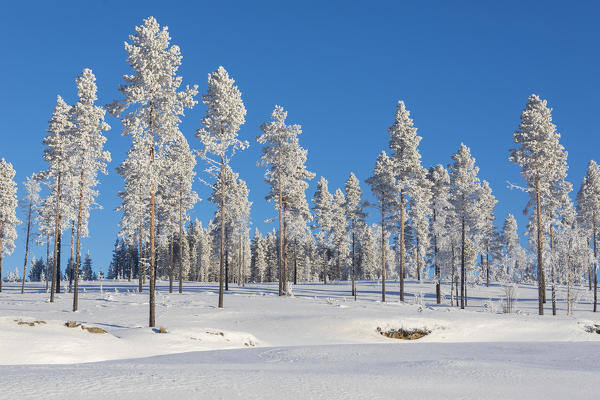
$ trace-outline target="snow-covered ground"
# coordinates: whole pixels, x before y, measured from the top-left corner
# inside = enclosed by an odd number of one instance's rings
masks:
[[[548,302],[545,317],[537,316],[537,288],[525,285],[518,288],[514,314],[502,314],[503,288],[497,285],[470,288],[467,311],[451,307],[446,299],[442,306],[435,305],[433,284],[408,281],[406,304],[399,303],[397,283],[388,282],[387,303],[381,303],[378,282],[360,282],[358,301],[353,301],[348,283],[294,285],[293,296],[277,297],[277,284],[230,285],[223,310],[217,308],[217,284],[185,283],[183,294],[169,294],[166,282],[159,282],[157,298],[157,326],[164,326],[169,333],[161,334],[147,327],[148,293],[138,294],[136,282],[106,282],[83,283],[78,313],[71,312],[72,295],[61,292],[51,304],[42,284],[28,284],[25,295],[20,294],[20,284],[3,284],[0,303],[0,398],[58,398],[66,395],[107,396],[130,399],[175,396],[179,399],[220,398],[322,398],[326,399],[429,398],[507,399],[518,398],[591,398],[600,395],[600,334],[586,332],[586,328],[600,323],[600,314],[591,313],[590,294],[585,288],[577,289],[579,299],[573,316],[567,316],[563,292],[559,293],[559,316],[553,317]],[[432,333],[415,341],[389,339],[376,332],[381,329],[424,328]],[[104,329],[104,335],[64,326],[67,320]],[[31,326],[17,322],[45,321]]]

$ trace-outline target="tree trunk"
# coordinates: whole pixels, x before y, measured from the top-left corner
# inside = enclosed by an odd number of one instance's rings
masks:
[[[58,237],[57,261],[56,263],[57,267],[56,284],[56,293],[60,293],[61,292],[60,288],[61,276],[61,264],[62,242],[62,232],[60,231],[59,230]],[[62,216],[59,216],[59,224],[62,224]]]
[[[356,282],[355,273],[356,275],[355,266],[355,240],[354,223],[352,223],[352,296],[354,296],[355,302],[357,299],[356,286]]]
[[[26,276],[26,271],[28,258],[29,246],[30,232],[31,222],[32,208],[32,204],[30,200],[28,207],[27,222],[26,236],[25,251],[24,262],[22,282],[21,294],[25,293],[24,292]],[[2,276],[0,271],[0,281]],[[2,248],[0,248],[0,252],[2,252]]]
[[[294,285],[297,285],[297,238],[294,238]]]
[[[544,311],[543,307],[544,299],[543,272],[542,243],[542,231],[541,210],[540,187],[539,181],[539,177],[536,176],[535,182],[536,190],[536,202],[537,224],[537,235],[538,275],[538,309],[539,315],[543,315]]]
[[[55,279],[57,270],[57,254],[58,238],[60,226],[60,211],[61,183],[61,173],[59,173],[57,180],[57,186],[56,207],[54,241],[53,264],[51,281],[50,296],[50,302],[54,302],[55,283]],[[1,281],[0,283],[0,292],[1,290]]]
[[[74,232],[75,228],[74,225],[74,221],[72,221],[71,238],[70,254],[69,265],[69,293],[73,292],[72,291],[73,276],[74,248]]]
[[[184,256],[183,251],[184,251],[183,244],[183,219],[182,198],[182,194],[180,189],[179,219],[179,276],[179,293],[182,294],[183,282],[183,260]]]
[[[486,286],[489,287],[490,275],[489,256],[489,240],[490,239],[486,240]]]
[[[597,251],[596,228],[596,215],[594,211],[593,213],[593,238],[594,260],[594,272],[593,276],[594,280],[594,299],[593,312],[597,312],[597,268],[598,270],[597,263]]]
[[[139,243],[138,266],[138,290],[140,294],[142,292],[143,278],[144,274],[143,257],[143,217],[140,212],[139,223],[139,237],[138,239]],[[140,204],[142,200],[142,196],[140,192]]]
[[[324,263],[323,268],[323,277],[324,283],[326,286],[327,282],[327,262],[328,264],[327,255],[327,249],[325,243],[323,245],[323,259]]]
[[[382,265],[382,275],[381,273],[382,281],[382,302],[385,302],[385,285],[386,273],[385,250],[385,202],[383,196],[384,195],[382,192],[381,209],[381,229],[382,233],[381,240]],[[400,291],[401,290],[400,296],[402,301],[403,297],[402,286],[403,281],[401,277]]]
[[[400,301],[404,303],[404,280],[405,264],[404,266],[405,258],[405,251],[404,224],[404,189],[402,189],[400,195],[400,274],[399,278],[400,282]],[[383,217],[382,219],[382,230],[383,228]]]
[[[437,258],[438,252],[437,240],[437,236],[438,235],[434,234],[434,273],[436,284],[436,304],[441,304],[441,290],[440,273],[440,269]],[[436,220],[436,213],[434,208],[433,213],[433,222],[437,221]]]
[[[170,237],[169,252],[169,293],[173,292],[174,267],[173,269],[174,259],[174,248],[173,244],[174,240],[174,233],[171,233]]]
[[[225,261],[225,198],[226,192],[225,188],[226,182],[224,174],[225,168],[225,163],[224,156],[221,156],[221,202],[220,206],[221,226],[220,259],[219,278],[219,292],[218,307],[223,308],[224,273]]]
[[[155,231],[154,223],[155,213],[155,185],[153,181],[151,185],[150,200],[150,265],[149,288],[149,327],[155,327],[155,283],[156,285],[155,276]],[[151,164],[153,163],[154,155],[154,149],[152,146],[151,157]]]
[[[46,292],[48,291],[49,281],[49,277],[50,273],[49,268],[49,248],[50,236],[47,236],[46,241],[46,272],[45,276],[46,286]]]
[[[287,295],[287,278],[288,280],[287,271],[288,256],[287,253],[287,203],[288,202],[284,201],[283,206],[283,251],[283,291],[284,295]]]
[[[552,261],[551,266],[551,280],[552,302],[552,312],[553,316],[556,316],[556,302],[555,279],[555,265],[554,261]],[[550,249],[552,253],[554,243],[553,228],[552,223],[550,226]],[[552,219],[552,214],[550,217],[551,221]]]
[[[461,282],[461,300],[460,298],[461,309],[465,309],[465,216],[463,215],[461,219],[461,272],[460,276]]]
[[[281,153],[280,151],[278,156],[279,160],[278,177],[279,189],[278,193],[279,201],[278,205],[279,217],[279,296],[283,296],[283,282],[282,278],[283,270],[283,255],[284,251],[283,234],[282,210],[283,204],[283,197],[281,181]]]
[[[83,200],[84,177],[84,173],[82,169],[80,177],[80,191],[77,224],[76,249],[76,255],[74,277],[74,287],[73,308],[73,312],[77,311],[78,307],[78,282],[80,262],[80,249],[81,227],[82,222]],[[73,267],[70,268],[73,270]]]

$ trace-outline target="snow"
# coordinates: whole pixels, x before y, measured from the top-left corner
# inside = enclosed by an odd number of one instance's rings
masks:
[[[230,285],[223,310],[216,307],[218,284],[185,282],[183,294],[167,294],[168,282],[159,281],[157,288],[157,327],[164,326],[168,332],[162,335],[147,327],[149,293],[136,293],[137,282],[101,282],[81,282],[80,311],[71,313],[72,294],[60,293],[51,304],[43,284],[27,283],[25,295],[20,295],[20,283],[6,283],[0,296],[0,383],[7,398],[32,398],[84,394],[91,397],[116,395],[120,398],[158,398],[165,395],[187,398],[360,398],[492,398],[540,397],[551,398],[588,398],[600,389],[600,335],[586,332],[586,326],[600,323],[600,315],[592,313],[588,290],[581,287],[573,316],[567,316],[563,293],[559,292],[559,316],[538,316],[535,286],[519,285],[516,313],[508,314],[487,311],[501,308],[502,287],[470,287],[468,307],[462,311],[446,304],[435,306],[434,283],[406,281],[406,304],[399,303],[398,282],[388,282],[387,303],[381,303],[378,281],[359,281],[357,302],[350,295],[350,282],[300,284],[293,286],[294,296],[278,297],[278,284]],[[431,334],[413,342],[382,337],[375,328],[428,328]],[[67,328],[64,322],[73,321],[107,330],[107,334],[93,334],[78,328]],[[20,321],[46,321],[32,326],[16,324]],[[413,294],[425,293],[423,301]]]

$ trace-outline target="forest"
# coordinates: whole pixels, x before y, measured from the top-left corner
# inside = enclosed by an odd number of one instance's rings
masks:
[[[27,227],[22,277],[45,283],[50,303],[60,291],[72,293],[72,310],[77,312],[81,281],[100,279],[130,280],[149,296],[148,326],[156,326],[156,281],[168,281],[168,291],[182,293],[186,281],[218,283],[217,307],[226,307],[224,295],[231,285],[278,282],[278,296],[290,296],[298,282],[350,282],[349,297],[361,298],[358,281],[377,281],[383,303],[392,284],[404,303],[406,279],[433,282],[435,303],[465,308],[474,287],[500,284],[508,298],[518,283],[535,284],[538,290],[538,314],[557,313],[557,303],[563,295],[570,315],[581,287],[594,295],[590,307],[597,312],[597,214],[600,209],[600,166],[590,159],[585,177],[576,188],[567,179],[567,155],[547,101],[531,93],[522,110],[516,110],[512,148],[502,150],[521,173],[522,181],[510,183],[513,190],[526,192],[530,200],[522,206],[528,218],[525,237],[520,237],[515,216],[496,217],[497,200],[466,143],[438,164],[429,166],[422,164],[419,146],[421,139],[407,106],[411,99],[399,100],[387,131],[389,139],[376,159],[370,177],[361,183],[351,170],[343,188],[329,188],[326,171],[309,171],[306,165],[309,153],[301,144],[302,125],[288,122],[288,110],[276,105],[251,142],[263,148],[257,163],[270,189],[263,200],[272,204],[277,216],[269,233],[252,228],[252,204],[247,183],[231,166],[232,158],[251,144],[237,135],[247,116],[241,90],[228,70],[220,67],[208,75],[208,91],[199,95],[198,86],[183,86],[178,70],[183,60],[179,47],[172,43],[168,29],[149,16],[125,41],[128,67],[110,105],[98,104],[96,78],[91,69],[84,68],[75,81],[77,101],[71,105],[58,95],[42,144],[46,170],[33,172],[23,185],[26,195],[18,200],[15,172],[7,153],[0,163],[0,277],[3,255],[13,253],[19,224]],[[82,256],[81,238],[93,237],[94,227],[87,224],[91,213],[102,206],[97,201],[100,175],[116,172],[106,170],[112,155],[104,149],[110,127],[105,120],[107,113],[119,119],[121,134],[131,139],[125,160],[116,169],[124,184],[119,189],[119,231],[107,276],[95,276],[90,255]],[[192,186],[196,179],[209,186],[215,211],[210,221],[189,218],[190,211],[203,205]],[[179,127],[186,110],[196,106],[206,109],[191,145]],[[28,246],[32,242],[45,246],[46,254],[32,256]],[[307,194],[310,180],[318,181],[316,192]],[[6,280],[18,280],[19,271],[11,272]],[[66,241],[71,253],[60,254]],[[23,294],[27,281],[21,278]],[[367,201],[367,190],[374,200]]]

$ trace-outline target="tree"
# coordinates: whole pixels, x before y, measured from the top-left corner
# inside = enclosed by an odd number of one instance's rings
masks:
[[[70,159],[74,167],[78,169],[79,188],[76,236],[73,311],[78,311],[78,275],[80,263],[80,255],[81,237],[88,236],[88,220],[90,207],[95,204],[95,197],[98,193],[93,189],[97,182],[98,171],[107,174],[106,163],[110,161],[110,153],[102,149],[106,140],[101,131],[109,130],[110,126],[104,121],[105,109],[94,104],[97,99],[97,87],[95,83],[95,77],[91,70],[86,68],[76,80],[78,92],[78,101],[73,106],[71,115],[73,132],[69,146]]]
[[[481,246],[482,250],[481,254],[483,259],[483,252],[485,252],[486,259],[485,266],[485,272],[486,286],[489,287],[490,275],[490,265],[489,261],[490,257],[490,252],[493,251],[494,245],[494,240],[496,233],[496,229],[494,225],[495,215],[495,209],[497,202],[487,181],[483,180],[481,185],[480,194],[479,214],[480,216],[480,230],[482,238]]]
[[[518,228],[516,220],[512,214],[508,214],[504,221],[501,234],[501,238],[504,250],[503,255],[503,267],[500,279],[507,282],[515,282],[524,277],[524,269],[526,266],[524,250],[522,248],[519,241]]]
[[[221,216],[220,265],[219,270],[219,294],[218,307],[223,308],[223,292],[225,260],[225,248],[226,194],[225,169],[235,153],[248,147],[248,142],[239,140],[238,133],[240,126],[245,123],[246,110],[242,101],[240,91],[224,68],[220,66],[217,70],[208,76],[208,88],[206,94],[203,94],[203,102],[208,108],[206,116],[202,120],[204,128],[197,130],[197,135],[204,147],[200,154],[209,164],[209,172],[215,177],[218,173],[221,179],[221,191],[220,202],[217,206]]]
[[[397,188],[399,196],[399,224],[400,250],[400,301],[404,301],[405,240],[404,235],[407,199],[416,196],[422,198],[426,203],[428,198],[426,184],[419,186],[419,182],[424,182],[426,171],[421,164],[421,157],[418,146],[422,138],[417,135],[417,130],[403,101],[399,101],[396,110],[394,124],[387,129],[390,136],[389,145],[394,171],[397,181]],[[423,202],[419,200],[420,210],[414,214],[419,220],[420,227],[419,232],[422,237],[425,231],[423,230],[425,214],[429,207]],[[418,251],[422,253],[422,249]]]
[[[34,174],[26,179],[23,185],[26,193],[21,205],[24,210],[26,217],[26,230],[25,251],[23,271],[23,276],[21,292],[23,295],[24,291],[27,263],[28,259],[31,228],[32,217],[33,217],[40,203],[40,198],[39,193],[41,188],[40,183],[41,176],[38,174]]]
[[[93,271],[92,266],[92,261],[90,252],[88,251],[86,254],[81,271],[81,278],[83,281],[96,280],[96,277]]]
[[[443,263],[444,250],[448,245],[450,239],[446,229],[450,215],[452,206],[449,201],[449,192],[450,178],[447,171],[442,165],[439,164],[430,168],[427,176],[431,183],[431,233],[433,237],[433,246],[434,278],[436,285],[436,303],[441,304],[441,266]]]
[[[378,156],[372,177],[367,179],[365,183],[369,184],[374,195],[379,202],[372,205],[380,210],[381,218],[381,264],[382,292],[382,301],[385,302],[385,280],[386,276],[385,272],[386,264],[386,225],[388,222],[386,219],[398,205],[397,195],[399,192],[397,181],[395,177],[395,168],[393,160],[388,157],[384,150]],[[403,271],[401,268],[399,279],[403,282]],[[403,299],[403,291],[400,298]],[[402,248],[401,252],[405,252]]]
[[[70,162],[69,147],[72,132],[71,107],[59,96],[51,119],[49,123],[48,135],[42,141],[47,147],[44,151],[44,158],[48,165],[48,169],[44,173],[49,192],[41,210],[44,215],[41,219],[50,226],[50,219],[54,224],[52,235],[54,240],[53,259],[51,282],[50,302],[54,302],[54,292],[60,292],[60,249],[62,231],[68,222],[73,219],[73,189],[74,178],[71,172],[72,166]]]
[[[16,195],[17,187],[14,181],[15,171],[11,163],[6,162],[3,157],[0,161],[0,278],[2,277],[2,262],[4,254],[10,255],[14,251],[15,245],[15,241],[17,237],[16,226],[22,222],[16,218],[16,209],[18,204]],[[0,293],[2,289],[2,278],[0,280]]]
[[[336,266],[336,270],[335,275],[338,279],[342,280],[342,266],[349,255],[349,250],[350,244],[348,232],[348,227],[345,215],[345,206],[346,200],[343,192],[339,189],[337,189],[334,194],[332,205],[331,216],[330,236],[334,251]]]
[[[331,226],[333,201],[333,197],[329,191],[328,186],[328,182],[325,177],[321,177],[318,183],[316,192],[312,200],[313,204],[312,208],[314,217],[313,222],[313,228],[316,232],[315,237],[318,246],[321,248],[323,261],[323,280],[324,284],[327,284],[328,264],[328,253],[330,244],[329,237],[329,233]]]
[[[597,280],[598,262],[597,264],[598,252],[597,246],[600,211],[600,168],[596,162],[591,160],[588,164],[586,173],[577,196],[577,209],[579,216],[579,224],[583,232],[584,228],[591,240],[593,251],[593,268],[588,273],[588,280],[591,286],[593,281],[594,299],[593,311],[597,312]]]
[[[527,185],[526,191],[530,194],[530,202],[524,211],[528,212],[531,206],[535,206],[535,218],[537,241],[538,307],[539,314],[543,315],[543,306],[545,295],[545,284],[543,255],[544,231],[543,216],[551,214],[550,198],[552,199],[552,185],[559,185],[566,174],[566,154],[563,147],[559,142],[560,136],[552,122],[551,109],[547,107],[547,100],[541,100],[537,95],[532,94],[521,114],[521,122],[518,129],[513,133],[513,140],[516,146],[510,150],[509,160],[520,166],[521,174]]]
[[[181,134],[178,127],[185,109],[195,106],[194,97],[197,93],[197,86],[189,87],[179,90],[183,80],[177,74],[182,58],[179,47],[175,45],[170,45],[170,37],[167,27],[160,27],[156,19],[150,17],[144,20],[144,24],[135,28],[136,33],[129,37],[130,43],[125,42],[125,49],[128,53],[127,61],[135,73],[123,75],[125,83],[120,86],[119,90],[123,96],[122,100],[117,100],[107,107],[112,115],[120,117],[124,134],[140,141],[149,147],[139,155],[147,157],[149,188],[149,228],[150,254],[149,327],[155,327],[155,198],[157,182],[159,181],[160,163],[169,151],[172,144]]]
[[[352,294],[356,301],[357,293],[356,283],[357,271],[357,261],[356,256],[357,240],[360,236],[366,225],[365,221],[366,215],[364,208],[365,204],[362,200],[362,191],[360,187],[360,183],[352,171],[345,183],[345,197],[346,201],[344,205],[344,209],[350,237],[351,247],[351,260]]]
[[[478,221],[478,209],[480,198],[479,178],[477,176],[479,168],[475,166],[475,159],[471,156],[470,149],[462,143],[457,152],[453,154],[452,158],[453,162],[449,167],[451,200],[460,228],[461,236],[461,271],[460,275],[461,283],[461,310],[465,307],[466,264],[470,258],[466,247],[472,245],[472,238],[476,233]]]
[[[307,151],[300,147],[298,137],[302,131],[301,126],[296,124],[292,125],[286,125],[287,112],[280,106],[276,105],[271,115],[272,121],[262,124],[260,128],[263,133],[255,139],[260,143],[264,144],[259,165],[266,166],[265,180],[272,188],[266,197],[267,201],[273,201],[279,214],[280,246],[280,270],[279,275],[280,279],[279,296],[287,292],[287,213],[290,211],[308,219],[309,213],[304,191],[308,188],[307,180],[312,179],[315,175],[306,169]]]

